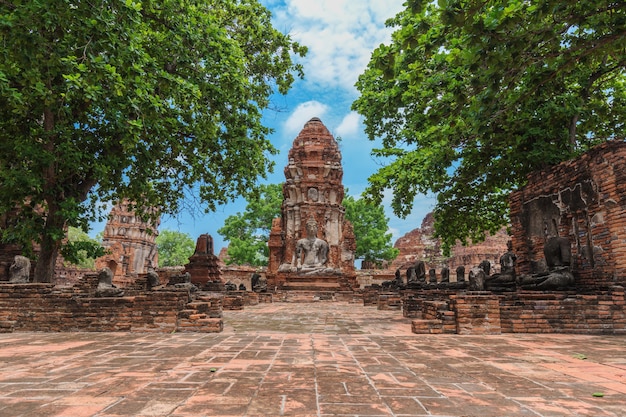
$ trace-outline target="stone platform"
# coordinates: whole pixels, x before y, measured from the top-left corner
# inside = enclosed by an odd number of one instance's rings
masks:
[[[347,284],[343,285],[339,277],[335,275],[328,276],[320,275],[308,275],[286,274],[279,274],[279,289],[287,291],[322,291],[331,292],[336,291],[349,290],[350,288]]]
[[[411,320],[398,312],[339,302],[295,303],[276,303],[247,306],[243,311],[224,311],[224,332],[217,334],[184,333],[165,334],[131,333],[24,333],[0,334],[0,417],[104,417],[303,416],[385,416],[397,417],[432,416],[516,417],[597,416],[626,416],[626,337],[571,335],[412,335]]]
[[[341,290],[341,286],[337,282],[336,278],[332,280],[313,279],[308,277],[294,277],[283,283],[281,289],[285,290],[302,291],[337,291]]]

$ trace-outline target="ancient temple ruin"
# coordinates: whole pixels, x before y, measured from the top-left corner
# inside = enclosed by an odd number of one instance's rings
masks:
[[[288,155],[288,163],[284,171],[286,180],[283,186],[284,199],[281,208],[281,217],[274,219],[268,244],[270,256],[267,274],[268,288],[282,290],[303,290],[348,291],[356,286],[356,275],[354,265],[355,239],[352,226],[345,218],[345,210],[342,204],[344,189],[342,182],[343,172],[338,144],[319,118],[311,118],[295,139]]]
[[[147,273],[149,267],[157,268],[158,256],[155,240],[158,234],[157,228],[159,224],[158,220],[154,224],[144,221],[131,210],[128,202],[122,202],[113,207],[104,230],[103,240],[102,244],[110,253],[97,259],[95,265],[98,270],[107,266],[113,273],[113,281],[117,284],[131,284],[137,274]]]
[[[529,175],[527,186],[511,194],[510,199],[513,241],[518,257],[517,265],[522,273],[533,273],[540,267],[543,247],[550,237],[558,236],[569,240],[577,287],[586,290],[606,289],[616,285],[622,286],[626,285],[626,169],[626,144],[622,141],[610,141],[597,146],[580,157]]]

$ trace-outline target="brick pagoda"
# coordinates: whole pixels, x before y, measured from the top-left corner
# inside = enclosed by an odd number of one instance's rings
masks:
[[[221,277],[219,262],[219,258],[214,253],[214,246],[212,236],[208,234],[203,234],[198,237],[194,253],[189,259],[189,263],[185,265],[185,271],[189,273],[191,278],[191,282],[205,289],[213,291],[222,291],[224,287]]]
[[[270,255],[267,275],[268,289],[293,290],[347,291],[356,287],[356,275],[354,264],[355,239],[352,226],[345,218],[345,210],[342,204],[344,189],[342,182],[343,171],[341,163],[341,154],[336,141],[319,118],[311,118],[295,139],[288,155],[289,161],[284,171],[286,180],[283,186],[284,198],[281,209],[281,217],[274,219],[268,244]],[[307,241],[319,251],[319,257],[314,262],[307,253]]]

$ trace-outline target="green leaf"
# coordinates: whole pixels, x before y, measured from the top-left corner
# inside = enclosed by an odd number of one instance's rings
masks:
[[[159,235],[155,238],[158,252],[158,260],[159,266],[181,266],[185,265],[189,262],[189,258],[193,255],[195,248],[195,242],[188,234],[176,231],[166,229],[159,232]]]
[[[280,216],[280,208],[282,204],[283,197],[281,184],[269,184],[259,186],[259,192],[251,194],[247,199],[247,204],[244,213],[228,216],[223,227],[218,229],[218,233],[223,236],[225,240],[229,241],[227,263],[244,264],[255,266],[266,266],[270,255],[267,243],[273,219]]]
[[[393,191],[391,206],[397,215],[403,217],[410,214],[416,193],[437,194],[435,230],[447,249],[459,241],[482,239],[486,231],[494,231],[509,222],[506,195],[525,183],[528,173],[573,157],[601,141],[624,140],[626,67],[624,56],[624,5],[613,2],[599,8],[595,1],[562,2],[551,0],[538,3],[515,0],[504,1],[472,1],[406,2],[406,8],[388,22],[395,28],[391,43],[376,48],[364,73],[359,76],[356,86],[361,94],[351,107],[364,116],[365,131],[369,138],[382,144],[372,153],[380,160],[381,168],[369,178],[368,198],[378,203],[387,190]]]
[[[392,235],[389,231],[388,222],[389,219],[385,216],[382,205],[372,203],[362,198],[356,199],[351,196],[346,196],[343,201],[343,204],[346,209],[346,217],[352,224],[356,240],[356,247],[355,258],[361,258],[366,261],[377,262],[384,260],[394,260],[400,251],[392,246]]]
[[[262,114],[274,92],[287,93],[296,76],[302,76],[302,66],[291,59],[306,54],[306,49],[272,26],[270,11],[257,2],[219,1],[112,2],[103,0],[66,2],[54,0],[41,0],[0,8],[0,211],[0,216],[9,215],[11,221],[0,232],[2,240],[22,243],[25,250],[37,241],[42,246],[35,272],[35,281],[51,281],[53,271],[49,268],[63,243],[64,226],[81,224],[102,215],[101,202],[127,199],[136,203],[138,212],[148,213],[156,206],[161,213],[177,214],[189,190],[194,189],[203,209],[214,210],[217,205],[248,194],[274,168],[270,156],[277,152],[268,139],[270,129],[262,124]],[[30,203],[37,211],[26,208]]]

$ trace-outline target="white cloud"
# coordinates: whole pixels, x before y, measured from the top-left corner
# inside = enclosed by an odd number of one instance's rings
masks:
[[[360,131],[360,122],[361,116],[355,112],[351,112],[345,116],[340,124],[336,129],[336,135],[340,136],[344,138],[357,135]]]
[[[282,7],[273,5],[274,23],[278,29],[286,28],[294,39],[309,48],[309,53],[303,61],[306,79],[316,85],[323,87],[340,87],[350,91],[355,91],[354,86],[358,76],[363,72],[370,58],[372,51],[382,43],[390,40],[391,29],[384,26],[384,22],[398,13],[402,8],[403,0],[356,0],[286,0],[286,5]]]
[[[315,101],[309,101],[299,104],[296,108],[285,122],[284,128],[287,134],[296,134],[300,132],[304,126],[305,123],[313,117],[317,117],[322,118],[324,114],[329,110],[328,106],[322,103]]]
[[[392,235],[392,242],[394,242],[402,236],[404,235],[402,234],[401,234],[400,230],[396,228],[390,228],[392,227],[388,228],[387,233]]]

